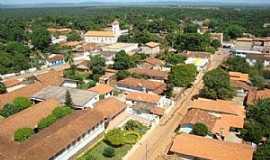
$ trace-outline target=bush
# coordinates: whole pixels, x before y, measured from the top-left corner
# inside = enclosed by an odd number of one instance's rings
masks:
[[[9,104],[4,105],[3,109],[0,111],[0,115],[6,118],[20,111],[20,109],[13,104],[7,103]]]
[[[125,135],[125,143],[128,144],[135,144],[136,143],[140,136],[140,134],[136,132],[127,132]]]
[[[140,122],[132,120],[130,120],[125,124],[124,128],[129,131],[135,131],[143,127],[143,123],[142,125]]]
[[[129,72],[125,70],[120,70],[120,71],[116,73],[116,78],[118,81],[126,78],[130,76],[130,72]]]
[[[200,136],[206,136],[208,133],[208,128],[205,124],[201,123],[196,123],[195,125],[194,123],[192,130],[192,134]]]
[[[109,144],[113,146],[120,146],[124,144],[125,144],[125,142],[124,131],[119,128],[115,129],[113,129],[108,132],[105,136],[104,141]]]
[[[61,106],[63,107],[58,107],[53,110],[53,115],[58,119],[63,117],[71,113],[72,113],[72,109],[70,107],[66,106]]]
[[[6,87],[4,83],[0,82],[0,94],[5,93],[6,93],[7,89],[6,91]]]
[[[34,133],[32,128],[21,128],[17,130],[16,131],[14,136],[14,140],[18,142],[22,142],[24,141],[33,135],[33,133]]]
[[[38,128],[39,130],[45,128],[49,127],[49,126],[55,122],[56,122],[57,118],[56,119],[55,115],[49,115],[49,116],[40,120],[38,124]]]
[[[24,97],[17,97],[13,102],[15,106],[22,110],[23,109],[25,109],[31,106],[32,104],[32,103],[28,98]]]
[[[106,147],[103,152],[103,155],[106,157],[110,157],[110,158],[115,156],[115,152],[114,148],[110,147]]]

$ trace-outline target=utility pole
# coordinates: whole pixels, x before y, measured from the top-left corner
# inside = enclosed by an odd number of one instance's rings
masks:
[[[146,155],[146,160],[148,160],[148,147],[146,142],[146,153],[145,157]]]

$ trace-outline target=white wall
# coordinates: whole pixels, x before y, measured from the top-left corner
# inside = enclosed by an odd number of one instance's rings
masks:
[[[62,153],[55,158],[53,159],[56,160],[68,160],[70,158],[80,150],[93,140],[100,134],[105,131],[105,125],[103,121],[102,123],[88,133],[73,145],[67,149]]]
[[[117,42],[118,38],[116,37],[92,37],[86,36],[85,39],[86,42],[89,43],[95,43],[108,44],[112,44]]]
[[[87,108],[88,107],[93,108],[95,103],[99,101],[99,95],[97,95],[88,102],[83,106]]]

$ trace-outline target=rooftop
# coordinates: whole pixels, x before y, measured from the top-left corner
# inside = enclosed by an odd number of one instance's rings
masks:
[[[164,62],[161,60],[157,58],[150,57],[146,59],[145,58],[145,62],[152,65],[164,65]]]
[[[55,86],[48,86],[48,87],[43,89],[32,96],[32,99],[41,101],[49,99],[54,98],[61,102],[61,103],[65,103],[65,96],[67,91],[69,91],[72,99],[72,101],[75,107],[85,107],[86,104],[97,95],[97,93],[85,90],[76,89],[72,88],[68,88]]]
[[[139,74],[147,76],[154,79],[161,80],[167,80],[168,78],[168,72],[155,69],[143,68],[133,68],[128,70],[130,71],[130,72]]]
[[[112,31],[89,31],[85,33],[85,36],[88,37],[115,37],[115,36]]]
[[[7,88],[15,86],[20,84],[22,82],[20,80],[13,78],[11,79],[7,79],[3,81],[2,81]]]
[[[158,103],[161,97],[159,95],[151,93],[145,93],[133,92],[129,92],[126,97],[127,100],[142,102],[149,103]]]
[[[176,136],[170,149],[171,152],[189,156],[191,156],[204,159],[215,160],[252,160],[253,154],[253,150],[251,146],[243,144],[225,142],[198,136],[187,134],[181,134]]]
[[[250,90],[248,94],[247,100],[247,104],[249,105],[253,105],[254,104],[258,101],[262,99],[269,98],[270,98],[270,89],[258,90],[252,89],[254,90]]]
[[[151,48],[154,48],[160,46],[160,44],[155,42],[149,42],[145,44],[147,46]]]
[[[87,90],[94,92],[95,92],[102,95],[103,94],[110,93],[113,89],[114,88],[109,85],[103,84],[99,84],[97,85],[96,86],[89,89]]]
[[[249,79],[249,75],[247,74],[246,74],[239,72],[229,72],[229,74],[230,80],[237,81],[242,81],[248,83],[250,83]]]
[[[52,54],[48,56],[48,61],[51,62],[55,61],[64,60],[64,55],[60,54]]]

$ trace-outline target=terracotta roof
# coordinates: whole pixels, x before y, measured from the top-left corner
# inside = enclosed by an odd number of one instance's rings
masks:
[[[75,47],[81,44],[83,42],[77,41],[70,41],[62,43],[61,42],[61,46],[71,47]]]
[[[146,59],[145,58],[145,62],[152,65],[164,65],[164,62],[161,60],[157,58],[150,57]]]
[[[216,116],[209,114],[209,112],[198,109],[193,109],[189,110],[182,120],[181,122],[182,126],[184,124],[193,124],[193,125],[197,123],[201,123],[205,124],[208,128],[209,130],[213,130],[212,129],[214,126],[216,122],[217,118]]]
[[[270,89],[259,90],[253,89],[254,90],[250,90],[248,94],[247,100],[247,104],[249,105],[253,105],[254,104],[258,101],[262,99],[270,98]]]
[[[129,92],[127,95],[126,99],[128,100],[141,102],[150,103],[156,103],[154,104],[158,103],[161,97],[159,95],[151,93],[145,93],[133,92]]]
[[[96,85],[96,86],[89,89],[87,90],[94,92],[95,92],[99,94],[103,94],[110,93],[113,89],[114,88],[110,86],[105,84],[98,84],[100,85]]]
[[[154,48],[159,46],[161,44],[154,42],[149,42],[145,44],[147,46],[151,48]]]
[[[69,33],[73,30],[69,28],[48,28],[48,31],[52,33],[57,33],[55,32],[64,33]]]
[[[3,81],[4,84],[7,88],[15,86],[20,84],[22,82],[20,80],[16,79],[12,78],[14,79],[8,79]]]
[[[49,115],[59,104],[60,103],[56,100],[52,99],[45,101],[32,106],[22,111],[7,118],[0,122],[0,137],[5,137],[10,140],[12,140],[14,134],[17,129],[27,127],[31,128],[35,128],[35,127],[41,119]]]
[[[128,70],[130,71],[130,72],[139,74],[147,76],[154,79],[161,80],[167,80],[168,78],[168,72],[155,69],[143,68],[133,68]]]
[[[60,54],[52,54],[48,56],[48,61],[51,62],[57,61],[64,60],[64,55]]]
[[[94,49],[98,49],[97,44],[93,43],[86,43],[88,44],[84,44],[79,48],[77,50],[78,52],[91,51],[96,50]]]
[[[30,98],[33,94],[50,85],[60,85],[63,81],[63,72],[61,71],[56,71],[53,70],[36,76],[36,78],[39,80],[31,84],[24,87],[8,93],[2,94],[0,94],[0,109],[6,104],[12,101],[17,97],[21,96]]]
[[[253,154],[253,150],[251,146],[245,144],[231,143],[207,138],[188,134],[181,134],[176,136],[170,149],[171,152],[180,154],[188,156],[191,156],[204,159],[213,160],[252,160]]]
[[[213,112],[236,115],[245,117],[245,111],[244,106],[242,106],[232,101],[219,100],[213,100],[201,98],[198,99],[193,101],[191,105],[191,108],[194,108],[203,110]]]
[[[190,58],[188,57],[193,58],[210,58],[211,54],[212,53],[206,52],[192,51],[187,51],[179,54],[183,56]]]
[[[43,160],[51,158],[60,152],[65,148],[66,148],[76,140],[84,133],[88,132],[89,129],[94,128],[98,124],[104,120],[102,114],[92,109],[85,110],[73,111],[73,113],[57,121],[49,127],[42,130],[23,143],[8,143],[0,139],[0,147],[0,157],[4,159],[1,160],[36,160],[38,159]]]
[[[249,75],[247,74],[242,73],[238,72],[229,72],[230,81],[231,80],[238,81],[242,81],[248,83],[250,83],[249,79]]]
[[[77,64],[76,65],[77,69],[86,70],[90,70],[90,66],[89,68],[90,64],[90,61],[88,60],[84,60],[82,61]]]
[[[112,118],[120,113],[126,108],[126,104],[117,99],[113,97],[109,97],[111,98],[107,98],[99,101],[95,104],[94,110],[96,110],[103,114],[104,117],[107,118]]]
[[[166,110],[160,107],[152,107],[150,110],[151,113],[159,116],[163,116],[165,111]]]
[[[87,31],[89,32],[85,33],[85,36],[88,37],[115,37],[115,36],[112,31]]]
[[[127,78],[118,82],[117,85],[119,87],[131,88],[132,89],[139,90],[143,91],[143,88],[146,88],[146,90],[151,91],[157,94],[159,94],[163,93],[166,89],[166,84],[161,82],[147,80],[141,79],[131,78]]]
[[[241,88],[247,91],[249,91],[253,89],[253,87],[248,83],[242,81],[230,80],[231,85],[235,88]]]

